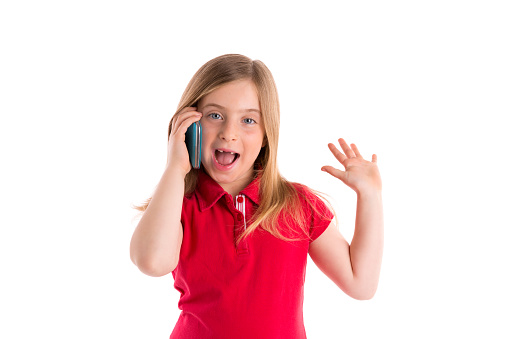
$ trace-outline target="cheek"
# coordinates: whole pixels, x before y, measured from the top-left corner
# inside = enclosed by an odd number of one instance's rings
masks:
[[[263,147],[264,139],[264,135],[258,131],[254,132],[245,134],[245,138],[246,142],[247,142],[254,147],[258,148],[256,149]]]
[[[202,145],[206,145],[211,143],[212,142],[214,133],[213,132],[210,127],[204,127],[202,124]]]

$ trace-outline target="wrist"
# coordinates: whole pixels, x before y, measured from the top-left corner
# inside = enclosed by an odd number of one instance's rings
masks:
[[[364,189],[356,191],[358,198],[377,198],[381,199],[382,195],[382,191],[381,189],[377,189],[371,188],[373,189]]]
[[[176,166],[167,165],[164,171],[164,175],[167,176],[168,176],[174,179],[179,179],[184,180],[186,175],[187,175],[187,171]]]

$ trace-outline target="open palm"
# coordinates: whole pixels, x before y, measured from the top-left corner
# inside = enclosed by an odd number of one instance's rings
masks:
[[[337,169],[332,166],[323,166],[322,170],[343,181],[348,186],[353,189],[356,193],[374,191],[381,191],[382,186],[381,179],[377,164],[377,158],[376,154],[372,154],[372,161],[365,160],[361,155],[356,145],[351,143],[351,149],[344,139],[340,138],[338,141],[344,153],[337,149],[335,145],[331,143],[327,144],[329,148],[338,161],[345,167],[344,171]]]

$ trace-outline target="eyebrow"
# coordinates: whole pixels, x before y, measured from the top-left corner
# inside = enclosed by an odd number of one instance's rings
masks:
[[[204,109],[210,106],[215,107],[219,109],[226,110],[226,108],[218,104],[212,103],[206,105],[201,109]],[[252,108],[248,109],[244,109],[240,111],[247,112],[255,112],[261,114],[260,110]]]

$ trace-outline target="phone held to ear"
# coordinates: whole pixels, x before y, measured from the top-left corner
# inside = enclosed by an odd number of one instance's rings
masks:
[[[192,124],[187,130],[185,134],[185,141],[188,151],[191,164],[193,168],[198,169],[200,168],[201,160],[201,125],[199,121]]]

